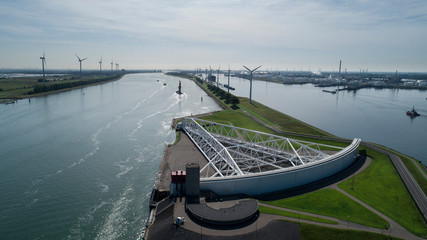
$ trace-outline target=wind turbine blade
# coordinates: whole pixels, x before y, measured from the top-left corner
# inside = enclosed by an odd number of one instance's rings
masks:
[[[252,71],[255,71],[263,65],[261,65],[259,66]]]
[[[249,71],[250,73],[251,71],[251,70],[245,66],[243,64],[243,67]]]
[[[89,58],[85,58],[80,61],[83,61],[87,59]]]
[[[79,61],[82,61],[76,53],[75,54]]]

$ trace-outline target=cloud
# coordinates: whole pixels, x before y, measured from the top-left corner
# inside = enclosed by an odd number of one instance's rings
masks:
[[[27,41],[41,42],[74,43],[92,45],[99,43],[115,46],[120,44],[139,49],[155,48],[159,51],[176,49],[221,54],[228,52],[245,55],[241,52],[249,50],[269,52],[278,58],[277,53],[285,51],[303,55],[310,53],[324,54],[342,52],[355,52],[350,49],[360,49],[373,52],[376,48],[387,49],[399,48],[408,43],[427,51],[424,43],[427,37],[427,2],[416,0],[357,0],[349,1],[327,0],[304,0],[300,1],[282,0],[248,1],[232,0],[203,1],[189,0],[174,1],[170,0],[147,1],[127,0],[120,1],[104,0],[63,0],[59,1],[38,0],[34,1],[13,1],[0,5],[0,20],[7,20],[9,24],[0,26],[0,39],[26,36]]]

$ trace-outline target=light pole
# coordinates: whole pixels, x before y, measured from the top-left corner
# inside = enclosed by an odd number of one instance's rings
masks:
[[[245,66],[243,64],[243,67],[247,69],[250,73],[250,90],[249,99],[249,103],[252,104],[251,100],[252,92],[252,78],[253,72],[255,72],[259,67],[260,69],[261,65],[256,68],[252,70],[251,70]]]

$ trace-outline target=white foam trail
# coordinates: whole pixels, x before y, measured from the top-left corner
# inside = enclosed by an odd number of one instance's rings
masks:
[[[119,178],[124,175],[126,174],[134,168],[133,166],[119,165],[118,165],[122,171],[117,174],[116,177]]]
[[[96,206],[92,207],[82,216],[78,217],[77,221],[74,225],[70,227],[69,231],[70,233],[67,237],[67,239],[80,239],[84,238],[85,234],[82,230],[82,227],[86,226],[92,223],[93,219],[93,216],[97,210],[101,208],[105,205],[107,204],[111,204],[110,202],[102,201],[101,203]]]
[[[176,96],[174,94],[173,98],[175,98],[175,101],[162,111],[158,111],[147,116],[143,118],[138,120],[136,124],[136,128],[133,129],[128,135],[128,139],[132,141],[138,140],[134,137],[134,136],[143,125],[143,122],[147,119],[151,118],[155,116],[168,111],[173,107],[177,105],[181,100],[177,93]]]
[[[117,116],[116,117],[114,121],[108,122],[105,126],[100,128],[93,134],[91,139],[93,143],[93,147],[92,151],[88,153],[77,161],[71,164],[68,168],[69,169],[74,167],[85,162],[94,155],[98,152],[101,143],[98,139],[99,135],[106,129],[110,129],[112,125],[116,124],[125,116],[130,114],[136,110],[146,101],[150,99],[162,89],[158,89],[160,90],[155,91],[149,96],[143,99],[128,111],[125,112]],[[59,173],[63,171],[61,169]]]
[[[101,193],[105,193],[109,191],[109,186],[105,184],[101,183],[98,183],[98,188],[99,188]]]
[[[36,204],[34,203],[38,202],[39,199],[33,199],[30,203],[25,206],[25,208],[31,208],[33,204]]]
[[[132,186],[128,186],[121,195],[120,198],[113,202],[113,206],[109,214],[106,218],[95,239],[119,239],[122,234],[126,229],[128,222],[124,215],[128,209],[129,204],[134,200],[129,196],[133,191]]]

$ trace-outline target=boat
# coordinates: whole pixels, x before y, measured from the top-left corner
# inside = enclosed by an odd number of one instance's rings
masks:
[[[406,114],[408,116],[412,118],[419,116],[421,115],[414,109],[414,106],[413,109],[411,111],[407,111]]]
[[[167,84],[168,83],[163,83],[163,86],[166,86]]]
[[[181,90],[181,81],[179,81],[178,91],[177,89],[176,93],[180,95],[183,94]]]
[[[321,91],[326,92],[334,94],[336,93],[336,90],[330,91],[332,90],[323,90]]]
[[[229,84],[224,84],[224,87],[230,89],[231,90],[235,90],[235,88],[228,85]]]

